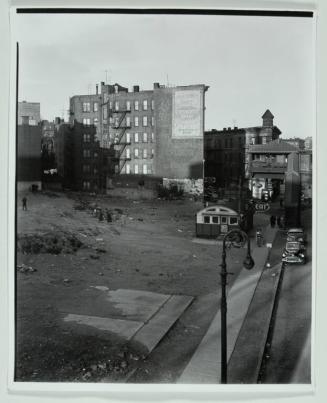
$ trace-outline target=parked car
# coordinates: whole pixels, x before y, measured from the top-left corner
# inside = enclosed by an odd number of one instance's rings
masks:
[[[304,264],[306,260],[305,251],[304,246],[303,248],[303,243],[299,241],[287,241],[282,255],[282,262],[289,263],[295,263]]]
[[[298,241],[305,245],[306,242],[306,234],[305,234],[303,229],[301,228],[292,228],[288,230],[287,235],[287,241]]]

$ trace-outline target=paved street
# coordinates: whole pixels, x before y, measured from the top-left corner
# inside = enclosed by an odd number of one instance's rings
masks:
[[[303,225],[307,228],[308,241],[307,248],[308,262],[304,265],[287,265],[285,269],[283,279],[272,342],[270,356],[266,364],[266,371],[262,382],[267,383],[310,383],[311,335],[311,301],[312,295],[311,291],[312,273],[311,232],[309,227],[311,218],[310,211],[305,211]]]

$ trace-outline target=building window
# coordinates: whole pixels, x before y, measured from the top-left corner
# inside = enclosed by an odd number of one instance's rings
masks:
[[[231,225],[235,225],[239,222],[238,221],[237,217],[230,217],[229,220],[229,224]]]
[[[94,102],[93,107],[93,111],[96,112],[98,111],[98,102]]]
[[[111,100],[109,103],[109,109],[112,110],[113,106],[113,104]]]
[[[143,174],[147,174],[148,172],[147,168],[147,164],[143,164]]]
[[[82,171],[83,169],[83,173],[89,173],[90,171],[90,165],[88,164],[83,164]]]
[[[151,109],[154,110],[154,100],[151,100]]]
[[[108,111],[107,106],[104,106],[103,109],[103,118],[105,121],[108,117]]]
[[[209,224],[210,222],[210,216],[204,216],[204,223]]]
[[[134,108],[137,112],[139,109],[139,101],[135,100],[134,103]]]
[[[135,164],[134,167],[134,173],[137,174],[139,173],[139,169],[138,164]]]
[[[91,140],[91,135],[89,134],[83,134],[83,142],[90,142]]]
[[[130,116],[126,116],[126,126],[129,127],[131,126]]]
[[[262,144],[266,144],[267,142],[267,138],[266,137],[262,137]]]
[[[117,128],[119,127],[119,119],[120,118],[116,117],[114,119],[114,127]]]
[[[98,125],[98,118],[94,118],[93,123],[95,124],[93,125],[97,127]]]
[[[153,127],[155,123],[154,118],[152,115],[151,120],[151,124]]]
[[[134,158],[138,158],[139,156],[139,152],[138,148],[135,148],[134,151]]]
[[[212,219],[212,223],[217,224],[219,224],[219,217],[217,216],[213,216]]]
[[[130,143],[131,141],[131,137],[129,132],[127,132],[126,135],[126,143]]]
[[[251,138],[251,144],[254,145],[255,145],[255,138]]]
[[[130,164],[126,164],[126,174],[130,174],[131,170],[130,168]]]
[[[119,109],[119,101],[115,101],[115,110],[118,111]]]
[[[115,85],[114,88],[116,95],[118,92],[118,85]]]
[[[83,112],[90,112],[90,102],[83,102]]]
[[[106,92],[104,95],[104,103],[108,102],[109,96]]]
[[[143,159],[147,159],[147,149],[143,149]]]
[[[130,155],[130,148],[126,148],[126,158],[130,159],[131,158]]]
[[[147,133],[145,131],[143,134],[143,142],[146,143],[147,143],[148,139]]]
[[[151,160],[154,156],[154,149],[152,149],[151,152]]]
[[[83,118],[83,125],[88,126],[90,126],[91,122],[90,123],[90,118]]]
[[[89,190],[90,188],[90,182],[88,181],[83,181],[83,189],[85,190]]]
[[[94,175],[97,175],[98,174],[98,170],[95,166],[93,170]]]
[[[137,143],[139,142],[139,138],[138,133],[135,133],[134,136],[134,142]]]
[[[154,134],[152,131],[151,136],[151,142],[154,142]]]
[[[148,101],[147,100],[143,100],[143,110],[147,110],[148,108]]]
[[[126,110],[129,111],[131,110],[131,102],[130,101],[126,101]]]
[[[227,224],[227,217],[226,216],[222,216],[221,219],[221,224]]]
[[[134,123],[135,127],[138,127],[139,125],[139,119],[136,115],[134,118]]]
[[[147,126],[148,124],[148,120],[147,116],[143,116],[143,126]]]
[[[94,158],[97,158],[98,157],[98,153],[96,152],[94,152]]]
[[[85,158],[89,158],[90,156],[90,149],[83,149],[83,157]]]

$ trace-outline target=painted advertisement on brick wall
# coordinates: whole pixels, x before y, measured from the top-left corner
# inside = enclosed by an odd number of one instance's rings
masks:
[[[202,94],[201,90],[181,90],[175,92],[173,98],[173,111],[172,138],[194,138],[202,137],[202,115],[203,111],[202,104]]]

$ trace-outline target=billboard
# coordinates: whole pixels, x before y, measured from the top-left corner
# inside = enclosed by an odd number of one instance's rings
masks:
[[[191,90],[178,90],[174,92],[173,99],[173,111],[172,134],[172,138],[198,138],[203,136],[203,98],[202,100],[203,95],[201,89],[193,89]]]

